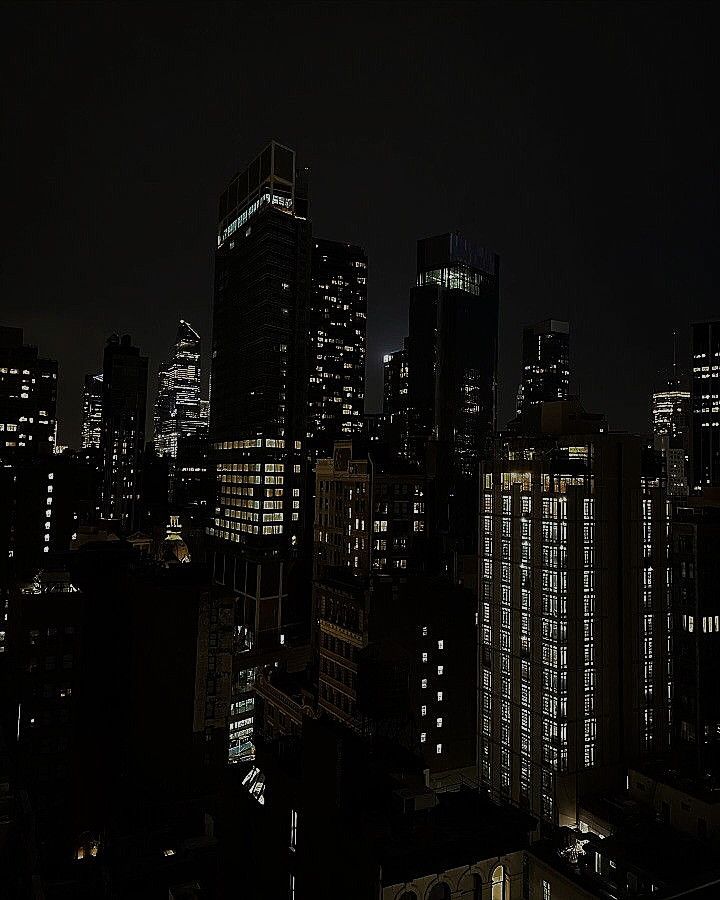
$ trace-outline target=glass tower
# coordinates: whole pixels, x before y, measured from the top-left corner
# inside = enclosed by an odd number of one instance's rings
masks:
[[[89,374],[85,376],[83,395],[82,436],[82,449],[99,448],[101,444],[102,420],[103,374],[99,373],[94,375]]]
[[[193,434],[205,425],[200,394],[201,388],[201,341],[199,335],[188,322],[181,320],[178,327],[177,336],[168,361],[160,367],[158,374],[158,390],[154,413],[154,431],[155,450],[158,455],[176,459],[179,439]]]
[[[410,452],[422,458],[425,442],[432,437],[448,444],[456,471],[465,476],[475,474],[480,450],[494,428],[497,361],[499,297],[499,257],[453,232],[417,241],[417,284],[410,296],[408,350],[408,387]]]

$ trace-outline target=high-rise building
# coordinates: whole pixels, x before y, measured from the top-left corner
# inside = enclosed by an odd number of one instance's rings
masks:
[[[363,248],[350,244],[314,238],[312,257],[312,286],[308,320],[309,354],[307,413],[308,417],[307,434],[308,440],[321,443],[329,450],[334,439],[361,431],[363,423],[367,305],[367,257]]]
[[[94,375],[89,374],[85,376],[83,395],[82,426],[82,449],[97,448],[101,447],[102,421],[103,375],[99,373]]]
[[[718,552],[720,537],[720,503],[701,497],[690,499],[675,510],[671,528],[672,550],[672,585],[674,681],[673,702],[673,735],[675,748],[695,776],[701,779],[720,779],[720,695],[717,688],[720,678],[720,556]]]
[[[103,412],[101,448],[103,452],[103,483],[102,512],[105,519],[118,521],[122,529],[131,532],[136,528],[140,520],[140,509],[142,474],[142,459],[145,446],[145,426],[147,391],[148,359],[140,354],[139,348],[132,345],[130,335],[113,335],[106,344],[103,361]]]
[[[383,426],[384,436],[389,445],[400,455],[406,456],[408,452],[408,383],[407,338],[403,347],[383,356]]]
[[[23,344],[23,332],[21,328],[0,327],[0,458],[8,462],[44,456],[53,452],[56,439],[56,406],[58,365],[56,361],[39,357],[37,348]]]
[[[212,540],[214,581],[222,589],[235,592],[236,629],[231,734],[246,727],[252,696],[257,654],[280,652],[290,644],[292,632],[285,627],[293,611],[288,582],[303,539],[304,444],[307,419],[307,317],[311,288],[311,234],[306,171],[297,171],[294,150],[272,141],[231,183],[220,199],[214,291],[209,462],[216,495],[207,533]],[[252,744],[242,743],[243,753],[230,756],[234,761],[252,754]]]
[[[668,748],[670,677],[668,658],[670,631],[667,580],[667,504],[660,461],[637,435],[607,433],[602,417],[586,415],[575,401],[543,404],[537,433],[498,435],[491,459],[481,469],[479,526],[480,572],[478,620],[480,629],[479,712],[480,775],[496,796],[524,806],[547,822],[568,826],[577,822],[577,801],[583,794],[615,785],[623,775],[623,763]]]
[[[494,428],[497,360],[499,300],[499,257],[454,232],[417,241],[417,285],[410,294],[408,350],[408,389],[410,452],[421,459],[427,439],[434,438],[450,445],[452,461],[458,473],[465,476],[475,474],[480,451]]]
[[[691,430],[691,393],[684,388],[675,362],[672,373],[664,389],[653,393],[652,400],[652,412],[654,447],[665,457],[668,495],[676,497],[687,496],[689,491],[689,461]]]
[[[522,378],[518,394],[518,416],[529,408],[541,403],[568,399],[569,390],[569,359],[570,353],[569,322],[549,319],[523,329],[522,364]]]
[[[180,319],[176,339],[169,358],[160,368],[158,374],[158,389],[154,413],[154,441],[156,453],[160,456],[168,456],[173,460],[177,458],[178,443],[181,437],[188,436],[207,424],[204,420],[201,397],[201,341],[199,335],[188,322]]]
[[[697,491],[707,487],[720,487],[720,320],[692,324],[692,371],[691,376],[693,488]]]

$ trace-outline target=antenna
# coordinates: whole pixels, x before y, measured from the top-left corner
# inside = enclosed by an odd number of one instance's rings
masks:
[[[677,367],[677,331],[675,328],[673,331],[673,370],[672,368],[673,376],[673,381],[677,384],[678,380]]]

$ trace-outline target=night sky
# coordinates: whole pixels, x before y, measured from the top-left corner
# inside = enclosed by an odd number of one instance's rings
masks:
[[[311,166],[312,214],[316,235],[363,244],[369,256],[368,409],[379,407],[382,353],[399,345],[405,333],[416,238],[455,229],[501,254],[501,423],[511,415],[517,386],[522,323],[553,316],[572,322],[574,384],[590,410],[607,412],[612,426],[646,430],[650,395],[659,371],[671,361],[673,328],[686,340],[690,320],[718,316],[718,183],[717,24],[711,5],[474,4],[41,5],[0,5],[0,100],[3,234],[0,243],[0,323],[24,326],[27,340],[60,362],[59,442],[79,441],[82,375],[99,369],[106,336],[127,331],[151,358],[151,389],[158,363],[166,354],[180,317],[190,320],[208,343],[217,198],[232,175],[272,137],[296,147],[300,164]]]

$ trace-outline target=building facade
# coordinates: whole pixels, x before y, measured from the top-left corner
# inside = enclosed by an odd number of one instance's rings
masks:
[[[686,497],[689,492],[689,463],[691,428],[691,407],[690,392],[683,390],[677,381],[672,381],[665,390],[653,393],[652,402],[653,434],[655,448],[662,453],[665,459],[668,495],[675,497]]]
[[[452,462],[460,475],[475,475],[480,451],[495,424],[499,299],[499,257],[454,232],[417,241],[417,285],[410,294],[408,350],[408,392],[410,452],[422,459],[427,440],[433,438],[450,444]]]
[[[720,539],[720,503],[702,498],[694,498],[676,509],[672,525],[672,583],[674,639],[674,655],[673,736],[675,748],[698,779],[717,779],[720,775],[720,699],[717,688],[720,677],[720,559],[717,551]]]
[[[44,456],[53,452],[56,439],[56,407],[58,366],[56,361],[39,357],[37,348],[23,344],[23,331],[19,328],[0,327],[0,458],[8,462]]]
[[[692,466],[693,488],[697,491],[707,487],[720,487],[720,321],[692,324],[692,363],[691,386],[692,430]]]
[[[155,452],[159,455],[176,459],[181,438],[191,435],[207,425],[204,419],[201,404],[201,338],[188,322],[181,320],[179,324],[176,339],[167,362],[161,366],[158,372],[158,389],[154,413],[154,436]]]
[[[103,387],[103,374],[99,373],[94,375],[89,374],[85,376],[83,392],[82,419],[82,449],[100,448],[102,431],[102,409]]]
[[[307,319],[311,288],[311,235],[306,171],[297,170],[294,150],[272,141],[231,183],[220,199],[215,270],[213,317],[209,463],[215,490],[209,528],[214,582],[235,597],[235,635],[231,729],[248,718],[248,702],[253,698],[255,671],[260,659],[272,660],[291,635],[285,627],[293,616],[288,584],[302,544],[304,465],[307,413]],[[230,759],[251,758],[253,744]]]
[[[400,456],[408,456],[408,367],[407,338],[403,347],[383,356],[383,437]]]
[[[312,256],[312,285],[308,318],[309,354],[307,408],[307,439],[330,449],[334,439],[360,432],[363,424],[367,309],[367,257],[363,248],[350,244],[314,238]]]
[[[479,735],[481,779],[497,797],[525,806],[547,822],[571,826],[577,821],[577,796],[614,783],[620,776],[623,761],[668,748],[670,679],[668,656],[671,627],[667,581],[667,503],[658,460],[647,452],[640,437],[607,433],[602,419],[585,415],[575,402],[543,404],[540,431],[530,436],[500,435],[481,477],[479,525],[480,578],[478,615],[480,631]]]
[[[138,347],[133,346],[129,334],[121,337],[113,335],[106,344],[103,360],[103,411],[101,448],[103,453],[103,481],[102,512],[105,519],[118,521],[121,529],[130,532],[135,530],[139,522],[142,484],[142,459],[145,447],[145,424],[147,397],[148,358],[142,356]]]
[[[570,361],[570,347],[569,322],[549,319],[523,329],[522,360],[522,378],[518,394],[518,415],[522,415],[527,409],[541,403],[568,399],[569,391]]]

